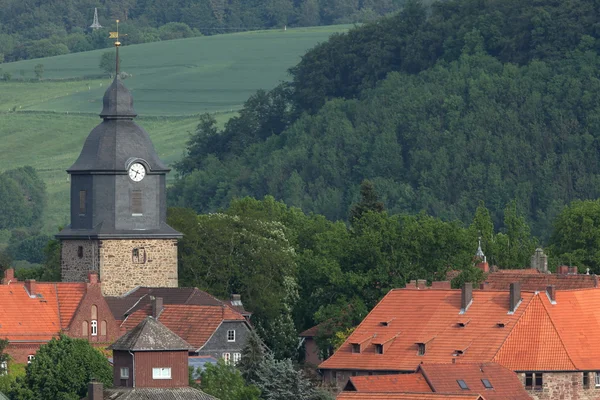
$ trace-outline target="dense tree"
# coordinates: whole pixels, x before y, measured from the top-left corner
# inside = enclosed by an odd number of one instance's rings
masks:
[[[116,69],[116,52],[114,50],[103,52],[100,58],[99,67],[101,70],[108,74],[112,77],[115,73]],[[119,57],[119,62],[120,64],[123,58]]]
[[[257,372],[259,366],[265,358],[268,350],[256,332],[252,331],[248,337],[243,349],[241,359],[237,366],[246,382],[254,382],[258,379]]]
[[[226,364],[222,359],[219,359],[216,365],[208,364],[202,372],[201,377],[201,389],[205,392],[221,400],[259,400],[260,390],[252,385],[247,385],[239,370],[234,366],[230,364]]]
[[[12,170],[8,170],[0,174],[0,229],[8,229],[27,226],[34,226],[39,223],[46,206],[46,190],[44,182],[39,177],[34,169],[30,167],[23,167]]]
[[[349,219],[351,223],[361,218],[364,213],[368,211],[379,212],[384,211],[384,204],[379,199],[373,183],[368,180],[363,180],[360,187],[360,193],[361,197],[359,202],[352,206],[350,210]]]
[[[8,340],[4,339],[0,339],[0,377],[8,372],[7,369],[8,362],[10,358],[6,350],[9,344]]]
[[[105,356],[93,347],[87,340],[70,338],[62,334],[59,339],[54,338],[46,344],[41,346],[36,354],[35,358],[27,368],[25,376],[14,383],[8,395],[11,400],[77,400],[87,396],[87,385],[92,378],[101,382],[110,387],[112,383],[112,370]]]

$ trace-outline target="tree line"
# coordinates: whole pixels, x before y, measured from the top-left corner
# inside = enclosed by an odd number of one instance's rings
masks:
[[[108,47],[112,44],[108,39],[108,30],[116,30],[115,20],[120,19],[119,31],[126,36],[126,44],[134,44],[204,35],[249,30],[362,22],[372,20],[399,9],[405,0],[185,0],[93,0],[60,0],[24,2],[16,0],[0,0],[0,7],[3,11],[0,15],[0,62],[6,62],[59,55]],[[94,13],[94,8],[98,9],[99,22],[105,29],[94,30],[90,29]]]

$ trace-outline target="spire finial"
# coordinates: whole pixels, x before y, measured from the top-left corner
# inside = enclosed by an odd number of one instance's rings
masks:
[[[478,248],[475,256],[478,258],[479,258],[485,262],[486,260],[486,258],[482,250],[481,245],[481,236],[479,236],[478,241]]]
[[[120,21],[117,18],[116,23],[116,32],[109,32],[109,38],[112,39],[116,39],[114,44],[116,48],[116,72],[115,77],[117,77],[119,73],[119,47],[121,46],[121,42],[119,40],[119,31],[118,26]]]

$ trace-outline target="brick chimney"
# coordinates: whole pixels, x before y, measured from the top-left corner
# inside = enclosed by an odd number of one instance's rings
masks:
[[[473,300],[472,293],[472,283],[468,282],[465,282],[461,290],[461,311],[459,312],[463,313],[467,311]]]
[[[419,279],[418,281],[417,279],[417,289],[423,290],[426,289],[426,283],[427,281],[423,279]]]
[[[520,283],[521,282],[515,282],[510,284],[510,302],[509,311],[510,313],[514,313],[518,306],[521,300]]]
[[[2,280],[1,284],[6,285],[13,283],[18,282],[18,280],[14,275],[15,272],[13,268],[9,268],[4,271],[4,277]]]
[[[551,302],[551,304],[556,304],[556,290],[554,285],[550,285],[546,287],[546,292],[548,297]]]
[[[156,319],[157,319],[164,308],[163,303],[163,298],[161,297],[153,297],[152,300],[152,316]]]
[[[451,289],[451,282],[449,281],[433,281],[431,287],[431,289]]]
[[[487,261],[483,261],[476,264],[476,268],[480,269],[481,270],[485,273],[488,273],[489,271],[489,265]]]
[[[36,281],[33,279],[27,279],[29,280],[25,280],[25,288],[30,296],[31,297],[35,297],[37,293],[36,292]]]
[[[231,298],[232,305],[242,305],[241,296],[240,294],[233,294],[232,293]]]
[[[87,399],[90,400],[103,400],[104,398],[103,387],[103,382],[92,381],[88,383],[88,395]]]
[[[481,283],[480,284],[480,285],[479,289],[482,290],[487,290],[489,287],[489,282],[483,282]]]
[[[565,265],[562,265],[558,267],[557,272],[560,275],[567,275],[569,271],[569,267]]]
[[[94,285],[99,283],[99,276],[97,271],[89,271],[88,274],[88,280],[89,284]]]
[[[569,266],[568,269],[568,274],[572,274],[574,275],[578,274],[578,267],[576,266]]]

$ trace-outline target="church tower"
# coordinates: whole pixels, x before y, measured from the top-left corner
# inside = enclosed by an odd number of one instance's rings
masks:
[[[70,207],[70,224],[56,236],[61,242],[61,259],[62,281],[67,282],[85,281],[90,270],[98,271],[101,280],[104,295],[119,296],[138,286],[167,287],[178,287],[177,264],[177,240],[183,236],[166,224],[166,174],[170,171],[159,158],[146,131],[133,121],[136,115],[131,94],[117,75],[104,94],[102,111],[100,115],[103,121],[91,131],[76,162],[67,170],[71,178]]]

